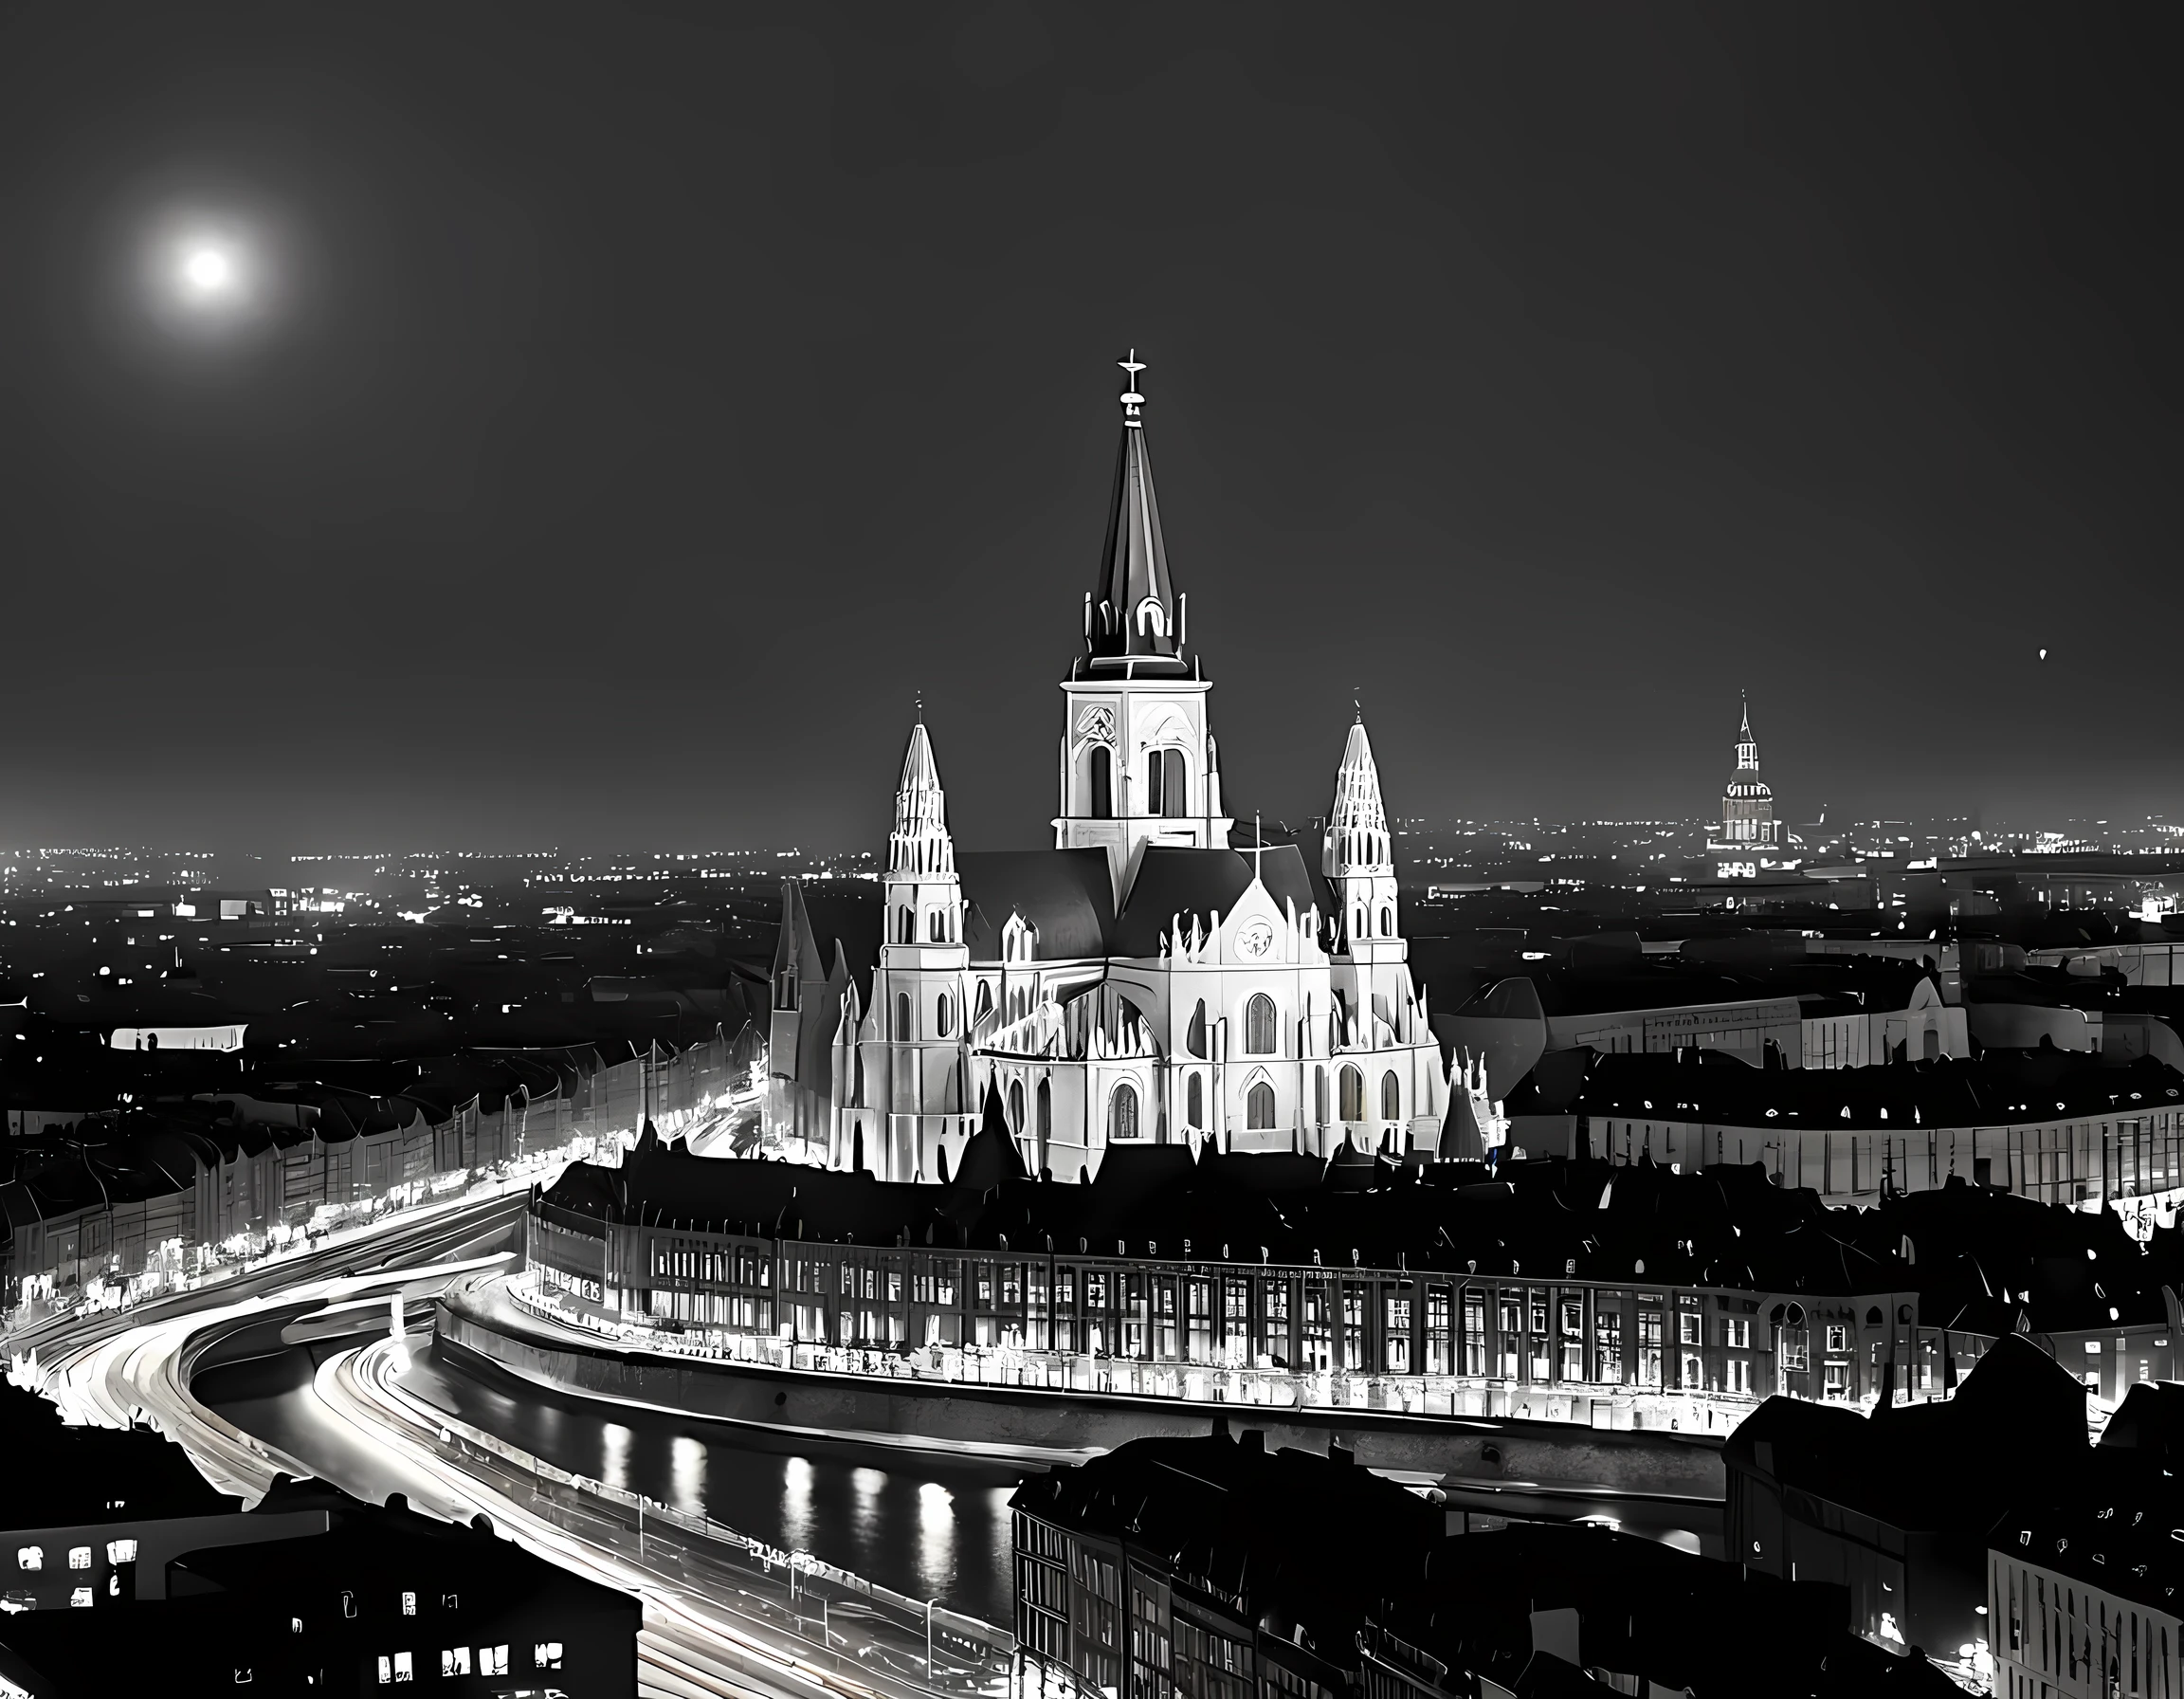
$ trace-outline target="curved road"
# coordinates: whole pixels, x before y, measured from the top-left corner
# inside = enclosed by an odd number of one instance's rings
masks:
[[[117,1427],[142,1418],[179,1442],[215,1487],[252,1501],[281,1473],[316,1474],[375,1502],[401,1491],[417,1509],[456,1521],[488,1512],[499,1530],[553,1562],[642,1598],[646,1618],[639,1644],[641,1691],[666,1699],[754,1694],[768,1699],[920,1699],[937,1690],[949,1699],[999,1690],[1007,1674],[943,1632],[936,1636],[937,1662],[928,1667],[921,1637],[852,1598],[822,1606],[808,1583],[712,1573],[707,1552],[624,1523],[614,1506],[595,1501],[576,1526],[539,1512],[538,1499],[505,1469],[444,1441],[424,1412],[407,1405],[385,1385],[397,1346],[382,1334],[375,1347],[338,1354],[320,1368],[315,1387],[327,1417],[293,1452],[266,1443],[199,1402],[189,1388],[192,1362],[226,1335],[283,1323],[333,1305],[354,1305],[357,1324],[370,1329],[382,1310],[359,1302],[436,1288],[451,1278],[494,1267],[501,1258],[460,1255],[505,1236],[524,1204],[522,1192],[428,1208],[313,1250],[264,1261],[192,1290],[125,1311],[55,1317],[6,1341],[12,1355],[38,1353],[51,1394],[79,1418]]]

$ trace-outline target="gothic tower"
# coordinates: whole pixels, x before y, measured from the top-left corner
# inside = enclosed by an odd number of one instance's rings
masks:
[[[1406,953],[1397,923],[1397,885],[1391,840],[1375,762],[1360,709],[1350,731],[1338,774],[1322,850],[1322,869],[1338,900],[1338,952],[1361,961],[1404,960]]]
[[[1122,903],[1148,842],[1207,848],[1226,846],[1231,821],[1222,815],[1217,751],[1207,718],[1208,685],[1187,647],[1187,610],[1170,576],[1142,422],[1144,397],[1135,390],[1135,375],[1145,368],[1132,354],[1121,365],[1133,381],[1121,396],[1122,429],[1099,578],[1083,604],[1083,652],[1063,683],[1067,713],[1059,755],[1061,813],[1053,822],[1057,848],[1099,847],[1106,851],[1118,906]]]
[[[964,908],[945,812],[945,797],[921,714],[910,736],[895,802],[884,885],[884,931],[871,1018],[878,1034],[892,1047],[883,1079],[866,1078],[867,1102],[883,1111],[888,1149],[864,1153],[864,1164],[888,1178],[931,1172],[929,1137],[967,1110],[965,1032],[968,957],[963,931]]]

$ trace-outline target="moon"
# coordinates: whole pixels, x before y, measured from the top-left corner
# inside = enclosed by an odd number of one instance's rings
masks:
[[[201,242],[184,248],[178,266],[179,279],[187,292],[199,298],[213,298],[228,293],[238,282],[238,265],[234,254],[227,247],[208,242]]]

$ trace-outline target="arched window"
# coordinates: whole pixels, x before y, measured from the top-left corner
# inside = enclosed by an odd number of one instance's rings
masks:
[[[1389,1070],[1384,1075],[1381,1085],[1381,1119],[1389,1121],[1400,1120],[1401,1106],[1401,1089],[1397,1074],[1392,1070]]]
[[[900,1040],[908,1038],[912,1035],[911,1023],[911,1002],[907,993],[898,994],[896,1001],[896,1027],[895,1037]]]
[[[1038,1085],[1035,1097],[1037,1123],[1037,1135],[1043,1158],[1051,1131],[1051,1089],[1049,1082],[1043,1079]]]
[[[1347,1124],[1364,1120],[1363,1104],[1363,1085],[1361,1071],[1354,1066],[1344,1065],[1339,1074],[1340,1119]]]
[[[1261,1081],[1252,1085],[1247,1095],[1247,1128],[1252,1130],[1270,1130],[1275,1124],[1275,1093],[1270,1084]]]
[[[1114,815],[1113,794],[1113,763],[1111,752],[1105,745],[1095,747],[1091,755],[1089,772],[1089,815],[1095,818],[1108,818]]]
[[[1207,1056],[1207,1037],[1206,1008],[1204,1000],[1200,999],[1196,1004],[1188,1024],[1185,1038],[1186,1048],[1191,1055],[1203,1059]]]
[[[1392,906],[1384,905],[1380,912],[1380,930],[1382,937],[1394,937],[1394,912]]]
[[[1204,1124],[1203,1093],[1203,1081],[1200,1075],[1194,1072],[1188,1077],[1187,1091],[1186,1124],[1192,1128],[1201,1128]]]
[[[898,911],[896,933],[897,942],[907,944],[915,942],[915,919],[912,910],[906,906]]]
[[[937,1035],[944,1038],[950,1035],[952,1024],[951,999],[944,994],[937,998],[936,1013]]]
[[[1323,1126],[1327,1124],[1329,1106],[1326,1070],[1322,1065],[1314,1069],[1315,1082],[1314,1103],[1315,1106],[1315,1125]]]
[[[1147,788],[1145,813],[1150,815],[1175,818],[1185,817],[1188,806],[1188,787],[1184,754],[1178,749],[1163,749],[1147,752]]]
[[[930,913],[928,923],[929,941],[935,943],[945,942],[945,918],[941,910],[936,909]]]
[[[1138,1134],[1138,1093],[1132,1085],[1126,1083],[1117,1087],[1110,1099],[1109,1119],[1109,1138],[1115,1141],[1134,1140]]]
[[[1246,1006],[1246,1050],[1247,1053],[1262,1055],[1273,1054],[1276,1050],[1275,1023],[1275,1007],[1272,999],[1264,994],[1254,994]]]
[[[1009,1118],[1011,1130],[1021,1133],[1024,1129],[1024,1098],[1021,1081],[1011,1081],[1009,1089]]]
[[[976,1009],[976,1017],[982,1019],[992,1012],[993,1005],[991,982],[981,978],[978,983]]]

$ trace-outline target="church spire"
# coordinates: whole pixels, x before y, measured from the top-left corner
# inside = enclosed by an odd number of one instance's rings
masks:
[[[1756,774],[1759,770],[1757,744],[1750,727],[1749,703],[1747,697],[1743,703],[1742,720],[1737,747],[1738,772]]]
[[[945,797],[921,714],[921,709],[909,740],[896,798],[893,826],[889,837],[889,874],[923,877],[954,877],[953,847],[945,817]]]
[[[1322,850],[1322,871],[1331,880],[1362,873],[1393,873],[1391,841],[1376,766],[1360,707],[1350,732],[1338,774]]]
[[[1120,396],[1123,423],[1099,580],[1087,606],[1086,639],[1093,660],[1135,663],[1131,669],[1171,670],[1179,668],[1182,644],[1180,607],[1171,582],[1142,423],[1143,396],[1136,388],[1137,374],[1146,368],[1132,356],[1120,364],[1131,384]]]

